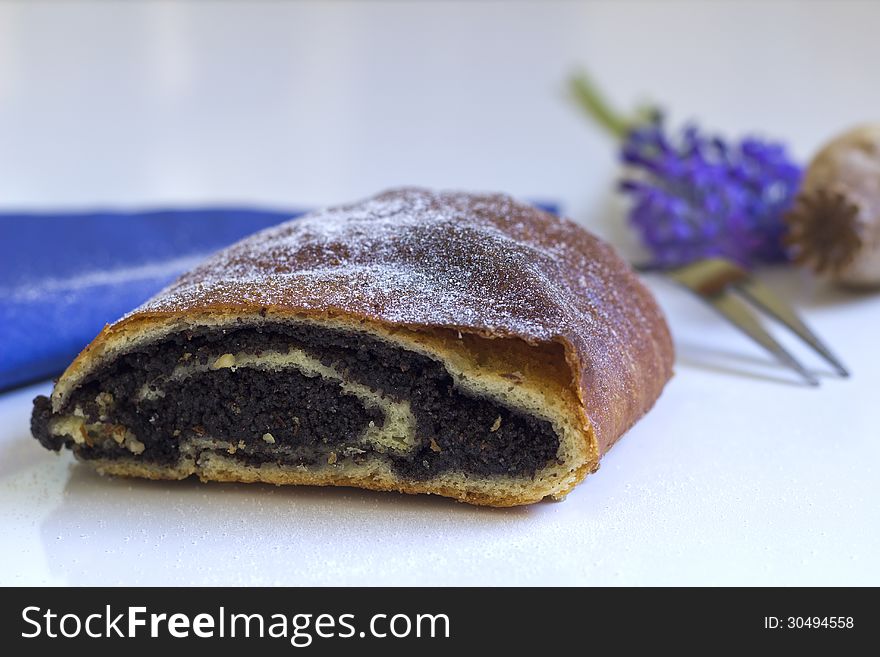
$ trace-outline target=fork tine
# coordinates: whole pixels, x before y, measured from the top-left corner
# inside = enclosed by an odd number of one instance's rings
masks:
[[[830,362],[844,376],[848,375],[846,370],[830,351],[806,326],[796,313],[740,266],[726,259],[716,257],[696,261],[688,265],[667,270],[667,274],[674,280],[683,285],[712,306],[732,323],[784,363],[799,373],[804,380],[814,386],[819,384],[818,379],[777,342],[764,328],[743,300],[748,300],[757,308],[765,312],[785,325]],[[733,295],[734,291],[738,292],[742,298]]]
[[[741,281],[737,282],[734,286],[741,294],[758,307],[790,329],[834,367],[841,376],[848,377],[849,373],[843,364],[833,354],[828,348],[807,326],[798,316],[793,309],[775,295],[764,285],[751,276]]]
[[[788,352],[765,330],[754,316],[745,303],[728,291],[723,291],[711,296],[701,296],[705,300],[741,330],[784,363],[800,374],[803,379],[813,386],[819,386],[819,380]]]

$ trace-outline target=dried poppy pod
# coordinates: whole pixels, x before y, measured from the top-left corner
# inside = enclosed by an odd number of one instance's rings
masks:
[[[785,241],[793,250],[795,262],[807,266],[841,284],[858,287],[880,287],[880,124],[871,124],[848,131],[825,145],[810,163],[794,207],[785,218],[789,228]]]

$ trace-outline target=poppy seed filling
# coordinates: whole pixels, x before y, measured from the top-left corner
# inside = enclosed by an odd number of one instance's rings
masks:
[[[447,471],[478,475],[532,476],[557,458],[560,441],[550,422],[460,389],[441,362],[359,333],[334,330],[306,324],[260,324],[221,329],[207,328],[176,333],[121,355],[89,376],[69,397],[57,414],[46,397],[37,397],[31,427],[36,438],[48,449],[71,448],[80,459],[132,459],[169,466],[186,459],[198,459],[204,451],[219,453],[249,465],[276,464],[282,466],[328,467],[360,462],[378,455],[399,475],[424,481]]]

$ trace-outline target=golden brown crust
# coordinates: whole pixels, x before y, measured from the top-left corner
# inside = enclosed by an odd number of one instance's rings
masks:
[[[239,320],[340,322],[411,345],[418,343],[448,363],[456,359],[480,363],[488,379],[527,374],[529,390],[552,390],[559,402],[547,400],[548,412],[564,413],[582,437],[578,460],[555,490],[541,493],[562,496],[598,465],[598,458],[651,407],[671,375],[673,352],[668,327],[654,299],[612,248],[573,223],[497,195],[472,195],[408,189],[386,193],[359,204],[331,209],[262,232],[215,255],[128,316],[104,330],[68,368],[53,393],[53,408],[60,411],[66,396],[89,372],[134,342],[197,324],[220,324]],[[429,482],[401,482],[372,477],[348,481],[284,475],[276,477],[274,483],[350,484],[372,489],[438,493],[478,504],[509,505],[534,501],[539,490],[509,489],[495,493],[474,493]],[[145,477],[143,467],[118,465],[130,473]],[[227,469],[228,480],[245,480],[247,475]]]
[[[541,501],[546,495],[523,492],[511,494],[468,490],[460,486],[427,481],[408,481],[389,476],[347,477],[330,472],[314,472],[264,467],[260,468],[246,467],[231,461],[202,473],[189,467],[170,468],[129,460],[99,460],[87,462],[103,475],[144,478],[154,480],[182,480],[196,473],[203,482],[250,483],[263,483],[275,485],[296,485],[352,487],[382,492],[397,492],[405,494],[432,494],[475,505],[503,508],[531,504]],[[560,500],[591,472],[586,464],[578,469],[567,488],[554,497]]]

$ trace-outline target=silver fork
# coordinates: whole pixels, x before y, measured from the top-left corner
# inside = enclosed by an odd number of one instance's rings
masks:
[[[791,308],[743,268],[723,258],[711,258],[698,261],[678,268],[661,270],[670,278],[691,291],[714,308],[732,323],[786,365],[795,370],[805,381],[814,386],[820,385],[818,379],[777,342],[764,328],[746,302],[773,318],[791,330],[829,363],[840,376],[848,377],[849,373],[840,361]],[[643,271],[657,271],[650,268],[639,268]]]

